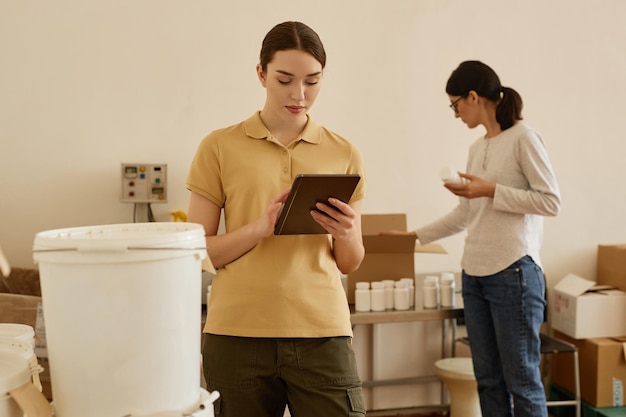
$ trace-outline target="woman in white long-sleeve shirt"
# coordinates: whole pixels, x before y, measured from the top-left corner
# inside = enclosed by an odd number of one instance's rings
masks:
[[[445,216],[410,233],[416,234],[422,245],[465,230],[467,234],[462,261],[462,288],[467,328],[483,416],[511,417],[514,413],[515,417],[547,417],[547,408],[539,367],[541,358],[539,332],[545,313],[545,282],[539,254],[543,235],[543,216],[556,216],[560,208],[560,193],[543,141],[536,131],[521,121],[522,99],[514,89],[502,86],[498,76],[490,67],[479,61],[465,61],[452,72],[446,87],[453,111],[470,129],[482,125],[487,131],[471,145],[465,173],[458,173],[464,179],[462,184],[446,183],[445,187],[460,198],[458,206]]]

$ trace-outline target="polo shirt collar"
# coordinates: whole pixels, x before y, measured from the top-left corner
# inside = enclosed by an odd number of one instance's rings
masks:
[[[269,131],[264,124],[260,116],[260,111],[256,112],[244,122],[245,131],[247,136],[257,139],[267,139],[269,135]],[[304,129],[300,135],[300,139],[315,144],[320,143],[322,134],[322,127],[307,114],[308,121]]]

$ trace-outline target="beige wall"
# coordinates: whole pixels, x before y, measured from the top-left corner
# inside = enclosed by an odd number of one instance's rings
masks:
[[[329,58],[324,87],[311,115],[358,144],[366,158],[369,190],[364,212],[406,212],[413,228],[453,208],[455,199],[442,188],[436,172],[443,166],[464,167],[467,148],[481,130],[470,131],[452,116],[443,88],[448,75],[461,59],[482,59],[497,69],[504,84],[518,89],[526,103],[525,118],[543,134],[562,188],[563,208],[560,217],[547,219],[543,255],[544,265],[551,282],[571,271],[593,279],[597,243],[626,242],[626,178],[623,167],[626,144],[622,131],[626,85],[626,27],[622,23],[626,5],[619,0],[597,2],[576,0],[509,2],[490,1],[390,0],[232,2],[147,0],[94,2],[75,1],[5,1],[0,4],[2,68],[0,75],[0,245],[13,265],[32,266],[31,245],[35,232],[57,228],[132,221],[132,205],[120,203],[120,162],[167,162],[169,169],[169,203],[152,206],[158,221],[171,221],[170,210],[187,210],[188,192],[183,188],[187,168],[200,139],[211,130],[243,119],[263,105],[264,93],[253,74],[261,39],[273,24],[289,19],[304,20],[318,31],[326,45]],[[458,269],[463,236],[442,240],[450,255],[417,256],[418,270]]]
[[[626,101],[626,4],[620,0],[592,1],[570,0],[510,2],[481,0],[348,0],[240,2],[147,0],[86,2],[81,0],[33,1],[3,0],[0,7],[0,245],[13,266],[33,266],[31,249],[35,232],[56,228],[132,222],[132,205],[120,203],[120,162],[168,163],[169,173],[169,203],[152,206],[158,221],[171,221],[170,211],[187,209],[188,193],[184,187],[187,168],[201,138],[211,130],[242,120],[263,105],[264,93],[253,73],[263,35],[278,21],[302,20],[317,30],[327,47],[328,61],[323,90],[311,115],[358,144],[367,163],[368,191],[364,212],[407,212],[412,228],[435,218],[453,207],[456,199],[443,189],[436,173],[443,166],[464,167],[467,147],[482,131],[470,131],[451,114],[443,87],[450,72],[463,59],[480,59],[495,67],[505,85],[516,88],[526,101],[525,119],[543,134],[562,188],[563,208],[560,216],[546,220],[543,261],[551,286],[569,271],[594,279],[596,244],[626,242],[626,176],[624,172],[626,145],[622,127]],[[417,272],[457,270],[464,236],[455,236],[442,241],[449,255],[416,255]]]
[[[272,25],[286,19],[304,20],[321,34],[329,56],[324,88],[311,114],[361,147],[367,163],[369,190],[364,212],[406,212],[413,228],[435,218],[454,206],[456,200],[442,188],[436,172],[445,164],[463,169],[469,143],[482,132],[469,130],[452,116],[443,89],[449,72],[463,59],[481,59],[495,67],[504,84],[518,89],[526,102],[525,118],[543,134],[562,188],[563,208],[560,217],[547,219],[543,257],[546,274],[555,279],[571,271],[593,279],[596,244],[626,241],[624,155],[626,147],[621,131],[626,93],[626,28],[620,23],[626,7],[620,0],[597,2],[580,1],[528,2],[395,0],[391,2],[372,1],[312,2],[276,1],[265,3],[190,1],[87,2],[68,0],[60,1],[1,2],[0,11],[2,61],[0,113],[1,165],[0,244],[13,265],[31,266],[31,245],[35,232],[56,228],[132,221],[132,205],[119,203],[121,162],[167,162],[169,169],[169,203],[152,207],[159,221],[171,220],[169,211],[187,209],[188,193],[184,188],[185,173],[199,140],[211,130],[240,120],[262,106],[264,93],[253,74],[262,37]],[[456,236],[442,241],[451,254],[444,256],[418,255],[418,270],[457,269],[463,236]]]

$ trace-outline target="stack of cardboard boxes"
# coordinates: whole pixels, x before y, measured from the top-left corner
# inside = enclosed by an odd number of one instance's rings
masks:
[[[626,245],[602,245],[598,246],[597,267],[597,283],[569,274],[555,286],[550,302],[551,324],[555,336],[573,344],[578,348],[579,356],[581,397],[583,401],[596,408],[625,406],[624,397],[624,386],[626,382]],[[570,358],[555,356],[552,361],[552,382],[570,392],[574,392],[574,374]]]

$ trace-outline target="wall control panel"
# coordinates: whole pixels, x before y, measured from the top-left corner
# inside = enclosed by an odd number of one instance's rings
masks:
[[[167,164],[122,163],[121,167],[122,187],[122,191],[121,202],[130,203],[167,203]]]

